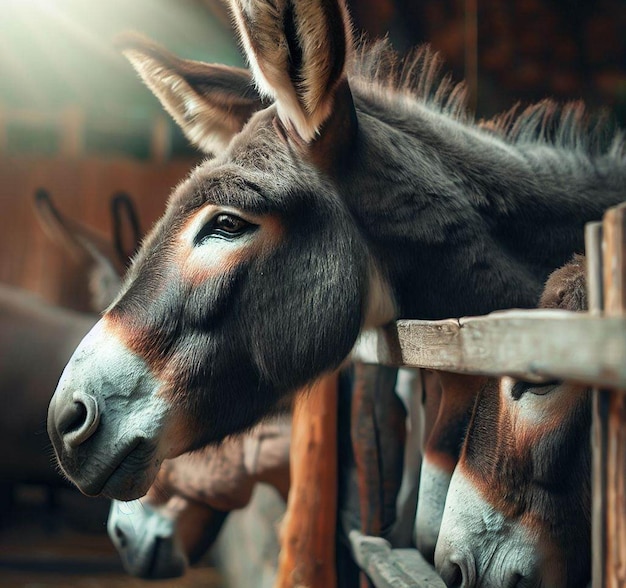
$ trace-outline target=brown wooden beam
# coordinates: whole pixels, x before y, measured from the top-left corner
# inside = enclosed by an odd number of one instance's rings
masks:
[[[357,473],[361,523],[361,532],[365,535],[372,535],[386,538],[396,520],[396,502],[402,479],[404,460],[404,448],[406,440],[406,411],[395,391],[397,375],[396,369],[378,365],[367,365],[358,363],[354,365],[355,377],[353,391],[351,415],[351,437]],[[363,575],[361,581],[362,588],[367,588],[373,584]]]
[[[592,548],[592,587],[597,588],[604,586],[605,537],[606,531],[604,505],[604,496],[606,492],[606,432],[603,424],[605,420],[604,414],[606,405],[607,391],[594,386],[592,394],[592,429],[591,433],[592,453],[592,530],[591,544]],[[585,247],[587,270],[587,291],[590,313],[595,316],[601,316],[603,308],[603,276],[602,253],[602,222],[596,222],[585,225]]]
[[[594,447],[594,456],[604,468],[605,483],[603,496],[594,495],[594,504],[599,503],[599,509],[603,518],[601,527],[604,532],[602,543],[604,551],[604,568],[601,586],[609,588],[626,586],[626,397],[625,390],[613,390],[601,391],[602,399],[594,407],[597,411],[595,417],[601,427],[602,443]],[[603,259],[604,311],[606,316],[622,318],[626,316],[626,203],[606,211],[603,222]]]
[[[337,496],[337,374],[322,377],[310,390],[300,394],[295,403],[292,428],[292,441],[290,453],[291,473],[291,484],[286,514],[281,529],[281,550],[276,588],[336,588],[336,574],[335,543]]]

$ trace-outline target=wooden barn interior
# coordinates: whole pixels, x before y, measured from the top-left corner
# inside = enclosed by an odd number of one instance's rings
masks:
[[[45,234],[35,215],[35,193],[44,189],[62,215],[94,228],[110,241],[112,233],[111,199],[117,194],[127,194],[136,207],[141,233],[147,232],[163,212],[169,193],[202,157],[188,143],[114,46],[114,35],[127,30],[140,31],[185,58],[240,66],[244,64],[226,7],[218,0],[115,0],[103,1],[63,0],[3,0],[0,16],[0,282],[36,294],[49,303],[83,312],[90,311],[85,259],[71,254]],[[576,2],[564,0],[349,0],[356,30],[374,38],[387,35],[401,54],[426,41],[438,49],[456,80],[466,79],[470,92],[470,105],[480,118],[493,116],[518,102],[527,103],[549,96],[560,100],[582,99],[592,108],[607,108],[618,124],[626,125],[626,9],[623,0]],[[0,585],[4,587],[41,586],[150,586],[150,582],[127,577],[106,535],[107,504],[82,498],[60,481],[52,490],[12,466],[9,458],[0,473]],[[207,558],[183,579],[160,581],[159,586],[226,586]],[[45,403],[39,429],[31,433],[39,436],[44,451],[51,452],[45,437]],[[0,431],[4,454],[13,452],[12,442]],[[11,412],[11,395],[1,398],[4,412]],[[0,345],[11,345],[10,334],[0,332]]]

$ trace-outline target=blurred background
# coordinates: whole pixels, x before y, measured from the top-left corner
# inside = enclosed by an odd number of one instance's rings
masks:
[[[82,312],[94,311],[89,290],[89,272],[94,259],[73,253],[45,234],[34,213],[34,194],[44,188],[63,215],[95,228],[105,242],[115,239],[111,198],[124,192],[134,204],[142,233],[161,215],[168,194],[199,158],[113,45],[114,35],[130,29],[140,31],[183,57],[240,66],[244,64],[223,3],[211,0],[0,0],[0,282],[38,294],[45,303]],[[626,125],[626,2],[619,0],[349,0],[355,27],[373,37],[388,35],[400,53],[427,41],[441,52],[455,79],[468,81],[471,105],[479,117],[489,117],[519,102],[528,103],[548,96],[562,100],[582,98],[591,108],[606,108],[621,125]],[[0,419],[0,494],[0,585],[27,586],[35,577],[40,585],[114,585],[114,575],[98,584],[85,572],[99,560],[102,573],[118,574],[120,566],[103,533],[107,504],[82,500],[63,487],[60,476],[51,468],[45,426],[45,412],[52,389],[24,392],[14,374],[9,382],[7,363],[18,353],[28,360],[34,347],[25,339],[18,344],[7,324],[8,309],[0,307],[0,402],[16,426],[21,411],[10,412],[18,397],[28,409],[24,422],[38,422],[33,431],[24,426],[24,435],[35,438],[44,458],[29,466],[27,452],[16,457],[19,443],[8,434],[12,429]],[[65,562],[73,571],[72,581],[53,575],[60,570],[52,545],[63,545]],[[69,545],[58,538],[68,525],[73,535]],[[24,362],[35,371],[42,369],[40,364]]]

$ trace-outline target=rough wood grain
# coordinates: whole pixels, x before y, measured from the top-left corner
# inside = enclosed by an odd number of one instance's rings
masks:
[[[606,533],[604,496],[606,492],[606,431],[603,424],[606,420],[608,391],[594,386],[592,396],[592,432],[591,436],[593,456],[592,463],[592,587],[597,588],[604,586],[605,570],[604,566],[606,547],[605,537]],[[602,222],[587,223],[585,230],[585,246],[587,269],[587,291],[590,313],[595,316],[601,316],[603,307],[602,229]]]
[[[406,440],[406,411],[395,391],[396,386],[397,370],[385,366],[358,364],[354,365],[355,381],[353,389],[351,420],[351,437],[357,473],[361,521],[361,531],[367,535],[386,537],[396,521],[396,502],[401,483],[404,460],[404,448]],[[361,577],[361,587],[366,588],[372,584],[366,577]]]
[[[509,375],[531,380],[542,377],[572,380],[587,384],[621,388],[626,386],[626,317],[595,317],[587,314],[553,310],[513,310],[497,312],[485,316],[437,321],[399,321],[383,329],[365,332],[353,353],[353,358],[368,363],[379,363],[401,367],[420,367],[462,373],[474,373],[492,376]]]
[[[606,452],[603,461],[605,465],[606,486],[603,501],[605,535],[604,540],[604,585],[610,588],[626,586],[626,396],[623,389],[606,391],[607,410],[600,415],[601,425],[606,436],[606,444],[603,448]],[[626,203],[606,211],[603,223],[604,311],[607,316],[623,318],[626,314]],[[626,356],[622,354],[622,362]]]
[[[298,587],[315,588],[336,588],[335,541],[337,498],[337,374],[322,377],[309,392],[301,394],[297,399],[294,407],[290,458],[291,466],[291,484],[286,515],[280,532],[281,548],[276,588],[294,588]]]
[[[379,537],[366,536],[356,531],[352,531],[349,538],[354,556],[361,569],[366,571],[376,588],[445,588],[445,584],[433,568],[421,555],[416,549],[392,549],[387,541]]]

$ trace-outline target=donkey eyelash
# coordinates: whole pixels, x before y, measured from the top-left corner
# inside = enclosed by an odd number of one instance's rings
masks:
[[[544,388],[551,388],[562,383],[560,380],[552,380],[540,382],[533,382],[518,380],[514,384],[511,390],[511,396],[514,400],[518,400],[527,392],[537,395],[546,395],[550,390]]]
[[[206,222],[194,239],[194,245],[199,245],[209,238],[214,237],[230,240],[237,238],[250,231],[256,229],[257,226],[247,221],[236,215],[228,213],[219,213]]]

